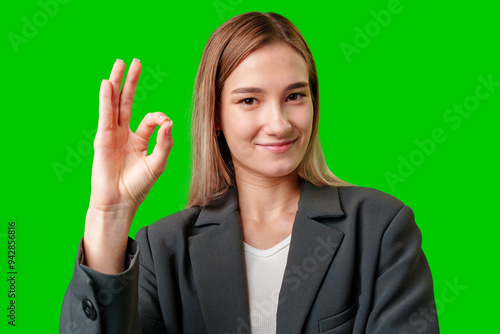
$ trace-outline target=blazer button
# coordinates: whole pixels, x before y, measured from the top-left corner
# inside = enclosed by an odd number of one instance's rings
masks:
[[[82,302],[82,307],[85,314],[90,320],[95,320],[97,315],[96,309],[95,308],[92,302],[88,299],[84,299]]]

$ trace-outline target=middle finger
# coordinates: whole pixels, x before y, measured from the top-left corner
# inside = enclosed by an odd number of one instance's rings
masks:
[[[117,59],[113,67],[111,72],[109,81],[111,82],[113,87],[112,92],[112,106],[116,113],[117,109],[118,110],[120,94],[121,84],[125,69],[125,64],[122,59]]]
[[[123,87],[120,98],[119,106],[120,110],[119,115],[119,124],[123,126],[124,124],[128,124],[130,122],[132,105],[138,82],[142,68],[142,66],[139,59],[134,58],[130,67],[127,74]]]

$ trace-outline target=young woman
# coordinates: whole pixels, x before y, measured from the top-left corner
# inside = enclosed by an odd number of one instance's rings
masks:
[[[313,57],[301,34],[289,20],[275,13],[250,12],[234,17],[218,28],[211,36],[204,51],[196,80],[192,128],[193,168],[187,208],[138,231],[134,239],[127,236],[135,212],[165,168],[172,144],[172,121],[161,112],[146,115],[134,134],[129,127],[132,103],[141,69],[139,60],[132,61],[121,93],[120,86],[126,65],[119,60],[114,64],[110,78],[101,84],[98,132],[95,139],[91,198],[73,276],[64,298],[60,324],[60,333],[414,333],[438,333],[431,272],[421,248],[421,236],[411,209],[393,196],[371,188],[355,186],[341,180],[332,174],[325,163],[319,140],[319,103],[318,80]],[[160,126],[154,151],[147,157],[147,144],[156,126]]]

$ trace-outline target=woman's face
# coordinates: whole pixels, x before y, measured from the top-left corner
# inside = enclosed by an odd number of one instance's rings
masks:
[[[313,109],[310,92],[307,66],[301,55],[288,44],[280,43],[262,47],[249,54],[228,77],[224,84],[221,97],[220,128],[224,135],[230,150],[236,173],[244,172],[255,176],[270,177],[280,177],[294,172],[302,160],[309,142],[312,129]]]

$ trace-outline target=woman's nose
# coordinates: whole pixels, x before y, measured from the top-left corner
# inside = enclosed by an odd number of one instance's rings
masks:
[[[288,116],[285,109],[279,103],[270,104],[266,114],[267,120],[267,135],[273,135],[279,137],[284,137],[287,133],[291,131],[292,127],[289,121]]]

